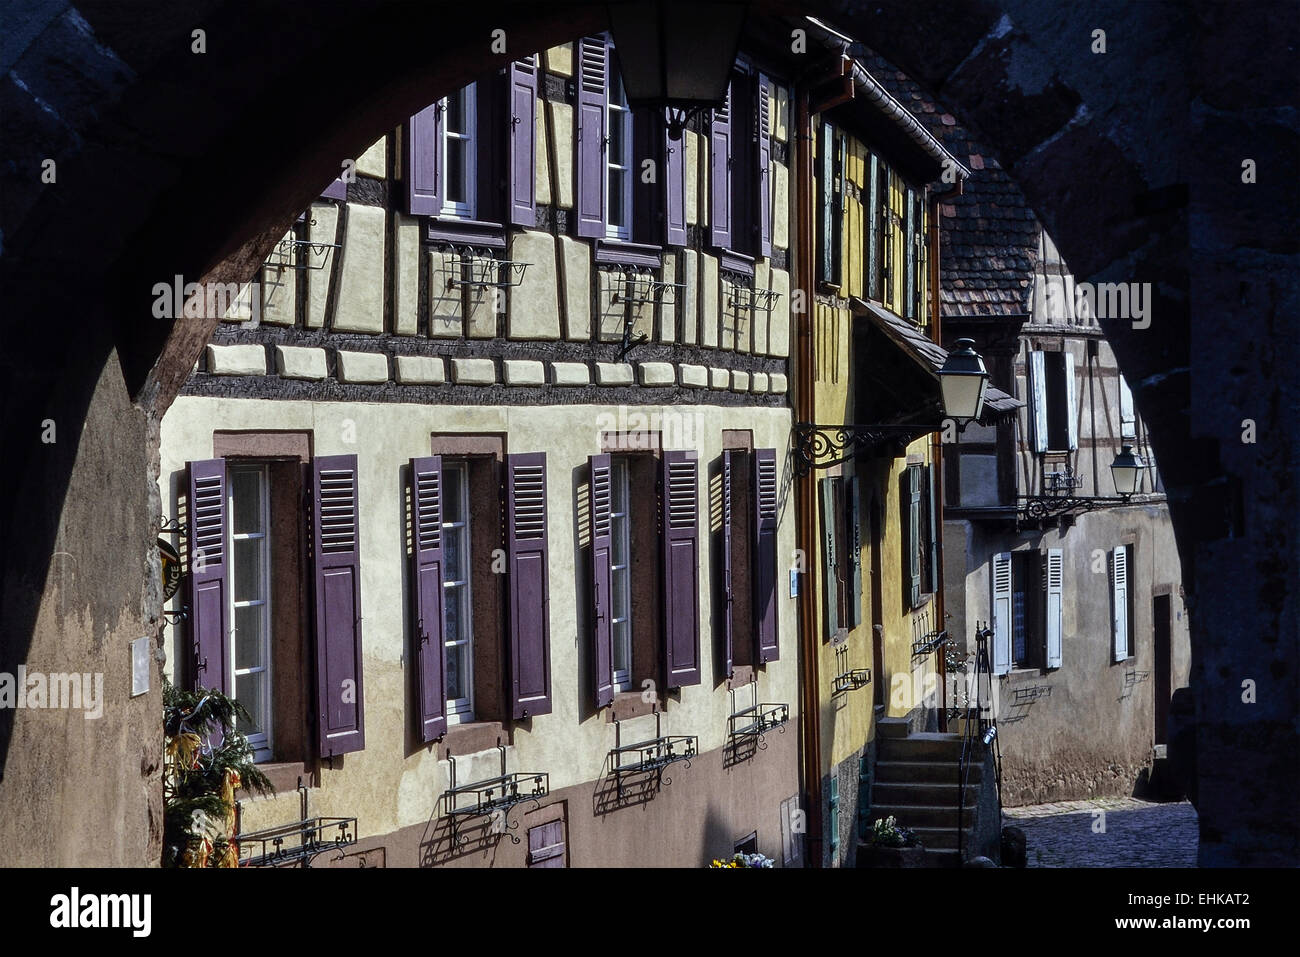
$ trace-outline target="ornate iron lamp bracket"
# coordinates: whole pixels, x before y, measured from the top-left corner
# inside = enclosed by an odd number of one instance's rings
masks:
[[[937,431],[941,426],[930,427],[923,424],[849,424],[823,425],[812,423],[796,423],[793,432],[793,453],[798,474],[805,475],[812,471],[827,468],[846,461],[861,453],[868,452],[891,441],[908,441],[932,431]]]

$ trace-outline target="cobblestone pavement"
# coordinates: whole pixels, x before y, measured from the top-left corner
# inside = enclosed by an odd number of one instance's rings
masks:
[[[1026,834],[1028,867],[1196,867],[1198,828],[1196,811],[1189,802],[1155,803],[1132,798],[1108,798],[1092,800],[1064,802],[1004,809],[1004,824],[1021,828]]]

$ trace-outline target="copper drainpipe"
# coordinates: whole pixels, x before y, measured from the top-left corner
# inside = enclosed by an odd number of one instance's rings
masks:
[[[819,643],[813,596],[817,584],[816,563],[811,560],[816,539],[815,480],[812,471],[795,479],[797,547],[804,557],[804,574],[800,576],[799,609],[800,658],[801,766],[806,804],[806,845],[805,866],[822,868],[822,796]],[[790,315],[797,325],[795,375],[796,382],[794,416],[795,422],[813,422],[815,414],[812,363],[814,285],[812,125],[808,83],[801,81],[796,87],[797,110],[795,136],[796,246],[797,288],[802,294],[805,310]]]
[[[930,193],[930,209],[929,238],[931,254],[928,258],[929,270],[931,337],[937,343],[941,343],[940,278],[939,205],[941,201],[962,194],[963,180],[959,177],[951,188],[940,193]],[[938,540],[937,552],[939,560],[936,570],[936,601],[937,626],[938,630],[946,630],[946,618],[943,535],[943,505],[946,500],[944,480],[942,432],[931,433],[931,460],[937,488],[937,528],[933,530]],[[939,710],[939,726],[941,731],[947,731],[946,664],[946,652],[942,646],[938,652],[938,671],[942,700]]]

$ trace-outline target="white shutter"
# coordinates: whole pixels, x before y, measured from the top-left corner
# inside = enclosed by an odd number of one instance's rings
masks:
[[[1066,413],[1068,436],[1068,449],[1073,451],[1078,449],[1078,429],[1076,403],[1074,365],[1074,355],[1067,350],[1064,355],[1064,388],[1066,403]]]
[[[1121,438],[1128,439],[1136,439],[1136,431],[1133,396],[1126,379],[1121,374],[1118,379],[1119,385],[1119,398],[1121,433]]]
[[[1028,371],[1029,379],[1031,431],[1035,452],[1045,452],[1048,448],[1045,369],[1044,354],[1040,351],[1032,351],[1028,353],[1029,359]]]
[[[1045,557],[1046,623],[1046,664],[1049,669],[1062,667],[1062,620],[1063,598],[1063,549],[1048,549]]]
[[[992,620],[993,640],[992,655],[993,673],[1000,676],[1010,671],[1011,649],[1012,601],[1012,553],[998,553],[993,556],[991,568],[992,576]]]
[[[1112,558],[1113,640],[1113,661],[1118,662],[1125,660],[1129,655],[1128,614],[1128,584],[1127,565],[1128,551],[1127,546],[1122,545],[1113,549]]]

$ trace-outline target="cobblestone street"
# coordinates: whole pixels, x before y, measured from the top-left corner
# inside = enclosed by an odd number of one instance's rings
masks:
[[[1028,867],[1196,867],[1198,827],[1196,811],[1189,802],[1155,803],[1132,798],[1111,798],[1056,803],[1004,809],[1004,824],[1021,828],[1026,834]]]

